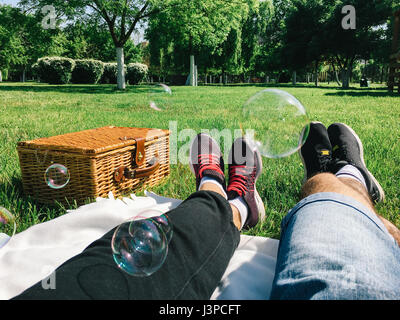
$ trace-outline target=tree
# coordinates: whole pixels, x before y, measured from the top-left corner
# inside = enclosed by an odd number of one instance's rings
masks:
[[[378,27],[386,22],[391,13],[394,0],[333,0],[329,1],[315,0],[294,0],[292,9],[285,19],[286,29],[282,54],[288,67],[292,69],[313,65],[316,73],[322,61],[330,61],[335,73],[337,67],[342,78],[342,88],[348,88],[350,77],[354,63],[358,59],[369,59],[373,53],[382,43],[382,33]],[[347,27],[349,16],[343,13],[350,8],[354,15],[355,20]]]
[[[66,37],[60,29],[43,29],[40,24],[42,16],[25,13],[19,8],[8,6],[0,6],[0,61],[0,68],[10,70],[14,74],[22,74],[22,80],[25,81],[25,73],[29,70],[31,65],[39,58],[48,55],[62,55],[66,50],[64,47],[67,41]]]
[[[282,50],[282,56],[287,67],[294,72],[297,70],[313,68],[315,83],[318,87],[318,73],[321,63],[324,59],[326,52],[324,37],[322,31],[325,27],[327,22],[331,15],[332,8],[328,5],[326,1],[318,0],[296,0],[292,2],[293,6],[292,9],[285,18],[286,29],[284,34],[284,38]]]
[[[104,62],[114,62],[116,57],[115,54],[115,46],[107,28],[103,21],[96,19],[94,19],[85,23],[79,20],[70,23],[62,30],[68,40],[65,46],[66,50],[65,55],[74,59],[91,59],[100,60]],[[128,39],[124,47],[124,53],[125,63],[136,62],[141,62],[142,54],[140,46],[135,45],[132,39]]]
[[[73,19],[79,15],[89,19],[95,17],[101,18],[106,24],[115,47],[118,69],[117,80],[119,89],[125,89],[124,56],[124,48],[129,39],[140,23],[144,23],[147,18],[153,14],[172,5],[177,0],[72,0],[68,1],[62,0],[21,0],[20,4],[27,9],[41,8],[45,5],[53,5],[57,11],[61,12],[67,17]]]
[[[272,0],[273,11],[269,20],[266,26],[264,34],[261,34],[259,38],[259,47],[255,62],[255,70],[262,70],[270,75],[274,74],[279,78],[281,74],[286,71],[287,67],[282,56],[284,39],[286,31],[286,26],[285,21],[286,17],[291,11],[293,7],[292,0]]]
[[[378,27],[383,25],[390,18],[395,1],[393,0],[353,0],[349,1],[341,1],[334,6],[331,17],[323,30],[322,34],[327,50],[327,55],[331,56],[339,67],[342,78],[342,88],[349,88],[349,81],[354,62],[358,59],[368,59],[372,57],[374,52],[385,42],[382,36],[382,30]],[[344,29],[342,26],[342,21],[345,16],[342,12],[342,8],[346,5],[351,5],[355,8],[356,18],[356,24],[355,29]]]
[[[18,9],[10,6],[0,6],[0,75],[2,70],[9,70],[11,66],[26,64],[27,57],[26,54],[26,49],[23,44],[22,37],[23,30],[20,26],[21,21],[25,18],[21,14]],[[0,78],[2,78],[1,74]]]
[[[214,54],[219,47],[228,37],[232,29],[238,30],[242,17],[248,13],[249,3],[256,1],[254,0],[236,0],[232,1],[222,0],[181,0],[174,2],[174,6],[161,11],[149,21],[149,28],[146,37],[150,40],[151,52],[163,59],[167,58],[172,46],[174,48],[181,48],[188,53],[189,57],[190,65],[189,79],[190,85],[194,85],[195,81],[194,76],[195,54],[199,54],[203,48],[209,48],[209,55]],[[156,38],[157,42],[151,41]]]

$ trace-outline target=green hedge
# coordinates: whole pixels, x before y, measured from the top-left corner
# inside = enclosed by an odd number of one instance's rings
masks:
[[[117,63],[104,63],[98,60],[88,59],[82,59],[74,60],[69,58],[57,57],[43,57],[31,66],[33,74],[39,81],[54,84],[65,84],[71,81],[72,83],[81,84],[95,84],[99,82],[107,84],[117,84]],[[125,77],[127,82],[131,85],[135,85],[144,80],[148,73],[148,69],[147,65],[139,63],[131,63],[124,66],[125,70]]]
[[[146,77],[148,72],[148,69],[147,65],[139,63],[131,63],[127,65],[126,79],[129,83],[131,85],[135,85],[140,83]]]
[[[72,73],[72,77],[71,82],[77,84],[97,84],[100,79],[103,73],[104,69],[104,65],[102,61],[95,60],[91,59],[79,59],[75,61],[75,67]]]
[[[100,80],[101,83],[110,84],[116,84],[117,82],[117,63],[104,63],[104,70],[102,76]]]
[[[37,63],[33,66],[35,74],[38,76],[41,82],[46,82],[50,84],[65,84],[70,81],[75,64],[74,60],[69,58],[59,57],[44,57],[38,59]]]

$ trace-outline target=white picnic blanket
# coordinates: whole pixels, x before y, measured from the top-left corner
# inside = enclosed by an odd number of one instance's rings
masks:
[[[75,210],[71,210],[56,219],[35,225],[22,232],[15,235],[4,247],[0,248],[0,299],[9,299],[21,293],[31,286],[49,276],[47,285],[48,291],[53,289],[51,281],[53,281],[56,289],[56,274],[52,272],[64,262],[80,253],[90,244],[118,225],[148,208],[156,209],[162,212],[167,212],[180,204],[181,200],[162,197],[146,191],[146,196],[140,197],[133,195],[129,198],[115,199],[111,193],[108,198],[99,198],[93,203],[82,206]],[[272,282],[274,276],[277,252],[279,241],[269,238],[241,235],[241,240],[218,287],[210,299],[240,300],[251,299],[268,299],[270,294]]]

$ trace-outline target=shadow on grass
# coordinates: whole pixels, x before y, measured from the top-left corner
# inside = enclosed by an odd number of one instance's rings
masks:
[[[54,85],[39,83],[23,83],[19,84],[13,83],[5,83],[2,85],[0,85],[0,91],[23,92],[39,92],[37,93],[46,92],[55,92],[73,94],[121,94],[140,93],[144,93],[148,92],[148,86],[143,85],[137,86],[127,86],[125,90],[118,90],[116,86],[112,84],[81,85],[68,84],[64,85]]]
[[[298,83],[294,85],[290,83],[234,83],[229,83],[227,84],[200,84],[200,86],[221,87],[252,87],[275,88],[306,88],[318,90],[318,89],[322,90],[326,90],[328,89],[333,91],[337,91],[344,95],[348,92],[354,91],[358,92],[367,93],[373,91],[380,91],[390,94],[387,87],[378,87],[362,88],[355,84],[347,89],[342,88],[341,86],[333,85],[329,85],[325,83],[321,83],[317,88],[314,84]]]
[[[375,89],[371,90],[366,90],[350,91],[346,90],[342,91],[332,92],[325,93],[326,96],[341,96],[362,97],[400,97],[400,94],[396,93],[390,92],[387,90],[380,90]]]
[[[200,84],[200,86],[222,87],[260,87],[277,88],[281,87],[282,88],[302,88],[323,89],[334,89],[338,90],[342,88],[336,86],[336,87],[328,85],[320,85],[317,87],[313,84],[299,83],[295,85],[294,85],[290,83],[235,83],[221,84],[217,84],[213,83],[215,84]]]
[[[73,94],[122,94],[143,93],[147,93],[151,84],[145,84],[133,86],[127,85],[125,90],[118,90],[115,84],[94,84],[83,85],[77,84],[53,85],[42,83],[29,82],[21,83],[11,83],[3,82],[0,86],[0,91],[23,92],[55,92]],[[207,87],[249,87],[272,88],[308,88],[316,90],[330,90],[334,92],[324,93],[328,96],[363,96],[384,97],[389,96],[398,97],[399,93],[390,93],[386,87],[370,88],[351,87],[347,90],[337,86],[331,86],[322,84],[317,87],[313,84],[299,83],[295,85],[288,83],[269,84],[263,83],[232,83],[230,84],[201,84],[198,86]]]

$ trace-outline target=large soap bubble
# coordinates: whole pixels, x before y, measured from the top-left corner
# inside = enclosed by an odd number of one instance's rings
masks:
[[[255,145],[262,155],[269,158],[280,158],[288,156],[299,150],[304,143],[308,135],[310,122],[305,109],[301,102],[290,94],[282,90],[274,89],[265,89],[252,96],[245,104],[240,115],[240,123],[242,130],[246,130],[248,137],[254,141]]]
[[[161,268],[168,254],[168,244],[172,236],[172,225],[167,215],[158,215],[145,219],[131,220],[120,225],[114,232],[111,245],[114,260],[120,269],[133,276],[142,277],[149,276]],[[157,212],[153,210],[141,212],[140,216],[147,217]]]
[[[153,85],[150,89],[148,95],[150,108],[151,108],[157,111],[162,111],[167,109],[171,106],[172,90],[166,85],[161,83],[159,84]]]

